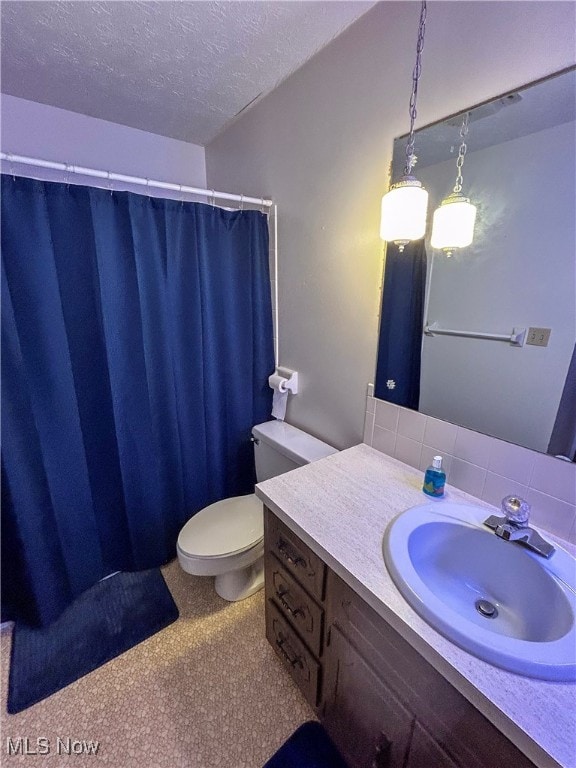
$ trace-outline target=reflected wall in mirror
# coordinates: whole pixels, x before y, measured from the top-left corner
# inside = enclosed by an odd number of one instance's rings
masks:
[[[574,459],[576,435],[576,255],[575,216],[576,72],[573,68],[471,109],[462,190],[478,208],[473,244],[448,256],[443,251],[430,248],[432,213],[454,186],[463,112],[416,132],[417,176],[430,193],[426,242],[427,270],[423,326],[435,324],[438,328],[510,336],[514,328],[528,331],[523,346],[500,340],[447,335],[418,335],[416,342],[421,353],[420,393],[418,411],[531,449]],[[384,327],[386,312],[382,312],[378,369],[375,382],[375,396],[398,403],[389,386],[396,380],[395,371],[382,366],[384,344],[404,343],[401,317],[397,332]],[[402,171],[405,137],[394,143],[393,179]],[[396,253],[389,243],[384,276],[383,302]],[[551,329],[547,347],[526,343],[539,340],[540,333],[529,339],[528,329]]]

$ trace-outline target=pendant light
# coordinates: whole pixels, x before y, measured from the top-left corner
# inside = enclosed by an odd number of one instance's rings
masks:
[[[426,0],[422,0],[417,43],[416,62],[413,72],[413,79],[409,110],[410,118],[410,128],[406,148],[406,163],[403,175],[399,181],[391,185],[389,192],[382,198],[380,237],[384,240],[395,243],[401,252],[409,241],[422,238],[425,234],[428,193],[411,172],[416,160],[414,149],[414,124],[417,113],[416,109],[418,84],[421,73],[421,54],[423,48],[427,7]]]
[[[434,213],[431,240],[431,247],[441,249],[450,257],[455,249],[469,246],[473,242],[474,227],[476,215],[476,206],[470,203],[469,199],[461,194],[463,177],[462,170],[467,149],[466,140],[470,114],[468,111],[464,116],[460,132],[461,141],[457,161],[457,173],[456,182],[452,193],[444,199]]]

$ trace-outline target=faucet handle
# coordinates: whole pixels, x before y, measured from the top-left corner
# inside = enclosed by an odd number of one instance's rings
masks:
[[[501,508],[506,517],[507,521],[517,526],[526,526],[529,519],[531,507],[528,502],[514,495],[509,495],[502,500],[501,504]]]

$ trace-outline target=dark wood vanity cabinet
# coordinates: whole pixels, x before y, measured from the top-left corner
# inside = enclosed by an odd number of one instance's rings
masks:
[[[349,586],[324,564],[322,560],[270,511],[265,509],[265,555],[266,635],[351,768],[535,768],[533,764]]]

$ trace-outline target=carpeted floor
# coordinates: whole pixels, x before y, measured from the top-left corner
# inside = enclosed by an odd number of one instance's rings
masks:
[[[213,580],[194,577],[184,573],[175,561],[162,570],[180,612],[180,618],[172,625],[61,691],[17,715],[7,715],[5,705],[9,665],[11,632],[1,633],[1,666],[2,700],[0,758],[2,766],[32,765],[58,768],[77,764],[128,768],[259,768],[300,724],[315,717],[264,637],[264,591],[238,603],[228,603],[214,593]],[[98,742],[97,754],[86,754],[93,747],[82,742]]]

